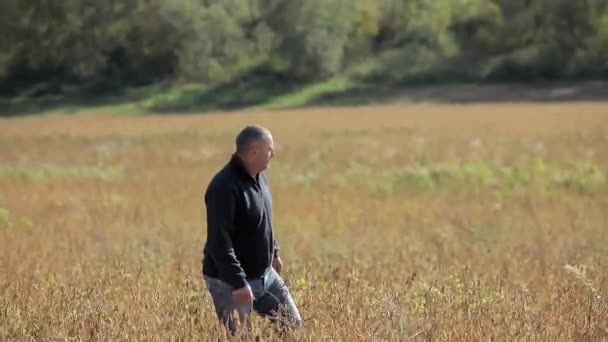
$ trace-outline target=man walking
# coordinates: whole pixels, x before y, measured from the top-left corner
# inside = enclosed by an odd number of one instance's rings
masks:
[[[272,200],[265,171],[270,161],[274,156],[274,143],[270,131],[260,126],[246,126],[236,136],[236,150],[229,161],[212,179],[205,193],[205,199],[207,218],[207,239],[203,252],[202,273],[212,298],[216,313],[223,324],[232,332],[236,331],[235,312],[241,317],[241,322],[245,321],[253,309],[261,315],[277,319],[296,327],[301,325],[301,318],[297,308],[281,276],[282,262],[278,254],[279,248],[274,235],[272,224]]]

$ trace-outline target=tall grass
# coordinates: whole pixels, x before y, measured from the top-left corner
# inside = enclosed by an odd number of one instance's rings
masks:
[[[608,339],[608,188],[608,134],[605,104],[563,104],[555,105],[516,104],[455,106],[415,105],[305,110],[276,113],[235,113],[227,115],[152,117],[65,117],[7,120],[0,123],[0,238],[0,340],[223,340],[199,271],[205,232],[202,193],[210,177],[228,160],[235,132],[243,125],[254,122],[269,126],[279,147],[268,173],[274,198],[274,222],[285,265],[284,276],[304,318],[304,328],[281,337],[257,316],[252,333],[263,340],[327,341],[340,340],[432,341],[517,340],[599,341]],[[102,160],[105,167],[89,168]]]

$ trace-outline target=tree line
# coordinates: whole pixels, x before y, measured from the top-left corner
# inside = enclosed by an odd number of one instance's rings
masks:
[[[45,84],[46,89],[87,86],[95,87],[136,86],[166,81],[217,84],[254,71],[272,75],[282,82],[310,82],[350,72],[380,82],[406,82],[410,80],[493,80],[497,81],[551,79],[603,78],[608,77],[608,3],[604,0],[212,0],[119,0],[94,1],[72,0],[3,0],[0,5],[0,91],[10,95],[39,84]]]

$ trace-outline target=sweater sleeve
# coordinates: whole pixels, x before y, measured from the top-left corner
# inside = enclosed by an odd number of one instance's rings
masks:
[[[235,232],[235,219],[236,197],[232,189],[225,185],[217,185],[209,189],[205,197],[207,220],[207,236],[210,255],[214,262],[218,267],[220,279],[228,283],[235,289],[241,288],[246,285],[246,275],[237,258],[233,247],[232,238]]]

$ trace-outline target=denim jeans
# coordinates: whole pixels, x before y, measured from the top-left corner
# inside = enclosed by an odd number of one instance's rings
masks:
[[[276,271],[271,266],[261,278],[247,281],[252,289],[254,298],[253,309],[259,314],[269,318],[274,321],[278,320],[281,327],[289,326],[293,328],[301,326],[301,317],[292,297],[284,281]],[[230,285],[218,279],[204,276],[205,283],[211,295],[216,313],[219,319],[231,332],[235,332],[236,328],[234,313],[241,317],[241,320],[246,320],[251,313],[251,308],[246,306],[239,306],[233,301],[232,294],[233,289]]]

